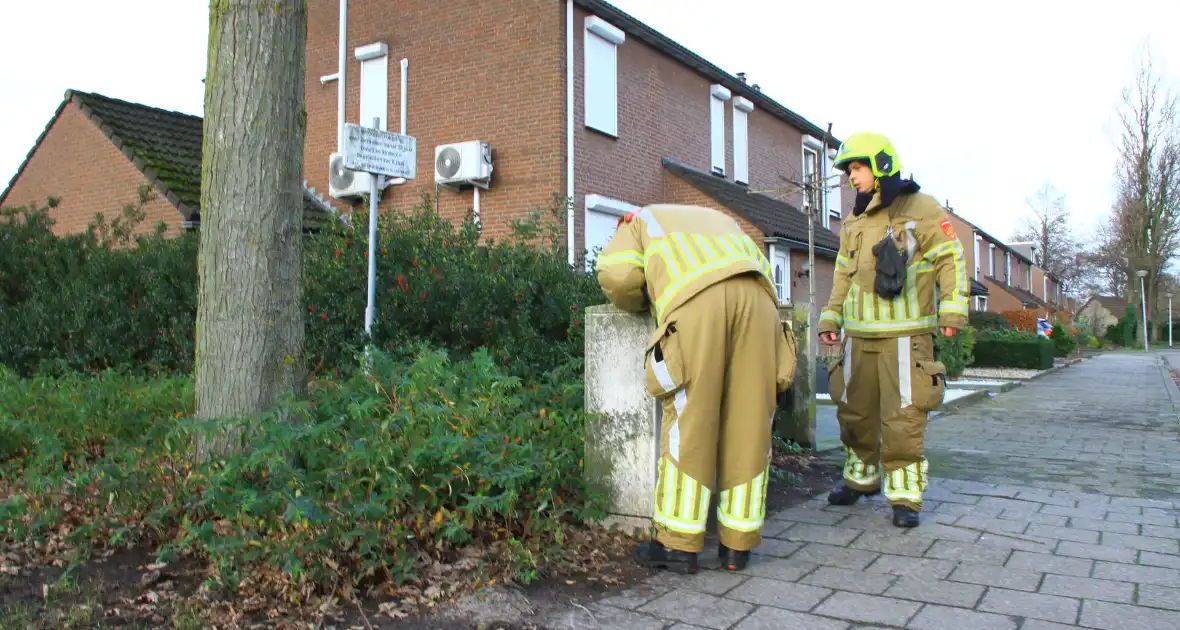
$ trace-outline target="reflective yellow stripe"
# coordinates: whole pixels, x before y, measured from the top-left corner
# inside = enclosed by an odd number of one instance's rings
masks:
[[[968,315],[969,310],[968,306],[965,302],[944,300],[939,305],[940,312],[943,312],[955,314]]]
[[[850,264],[850,260],[848,257],[838,254],[836,259],[836,263],[837,267],[843,266],[846,267]]]
[[[685,263],[687,269],[694,269],[701,264],[684,237],[683,233],[674,233],[670,236],[678,246],[677,249]]]
[[[624,263],[631,264],[642,267],[644,266],[644,257],[641,252],[634,250],[628,250],[599,257],[597,260],[597,266]]]
[[[688,274],[677,279],[668,287],[663,296],[660,297],[657,303],[657,316],[662,316],[664,309],[671,300],[685,284],[707,273],[721,269],[731,264],[744,261],[749,261],[749,257],[739,255],[725,258],[719,260],[699,267]]]
[[[742,532],[758,531],[763,526],[765,515],[765,498],[767,487],[769,463],[767,468],[753,479],[734,488],[721,491],[718,504],[718,522],[730,529]]]
[[[677,469],[676,465],[667,457],[661,457],[659,464],[659,478],[656,491],[654,520],[673,531],[686,534],[696,534],[705,532],[709,504],[711,496],[709,488]]]
[[[665,240],[660,240],[657,246],[665,262],[669,269],[669,275],[674,279],[680,277],[681,273],[680,269],[673,257],[673,256]]]
[[[901,331],[913,328],[924,328],[934,326],[938,319],[932,315],[923,317],[892,321],[870,321],[845,318],[844,323],[845,329],[849,331],[863,331],[867,332],[874,331],[882,332],[893,331]]]
[[[843,325],[843,317],[835,312],[830,310],[826,310],[821,313],[819,320],[832,322],[838,326]]]
[[[693,239],[698,245],[707,261],[711,261],[716,259],[717,255],[713,248],[709,244],[706,238],[699,234],[693,234]]]
[[[853,450],[846,447],[846,455],[843,473],[844,478],[854,483],[863,487],[870,487],[879,485],[880,478],[879,469],[876,464],[867,464],[857,456]]]
[[[923,493],[926,489],[928,484],[928,471],[929,465],[927,459],[923,458],[918,462],[909,464],[903,468],[887,471],[884,492],[886,498],[891,501],[904,500],[920,505]]]

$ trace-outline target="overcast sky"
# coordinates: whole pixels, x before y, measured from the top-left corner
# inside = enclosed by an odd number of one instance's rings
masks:
[[[612,3],[731,73],[744,72],[770,96],[823,128],[830,120],[837,138],[867,128],[891,136],[905,166],[927,191],[994,235],[1008,239],[1027,211],[1025,200],[1046,180],[1066,194],[1081,236],[1087,236],[1110,207],[1118,128],[1116,114],[1123,88],[1133,82],[1139,48],[1149,43],[1157,67],[1173,82],[1180,64],[1180,39],[1173,34],[1180,19],[1180,1],[1121,0],[1118,11],[1114,1],[1000,0],[977,2],[898,0],[894,2],[771,0],[616,0]],[[6,186],[69,87],[199,115],[202,109],[208,3],[202,0],[57,0],[38,3],[7,3],[3,11],[10,28],[0,42],[0,84],[6,97],[0,102],[0,185]]]

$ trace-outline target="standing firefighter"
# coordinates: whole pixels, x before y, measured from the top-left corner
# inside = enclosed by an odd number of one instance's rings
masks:
[[[645,352],[646,390],[662,403],[663,421],[654,508],[655,540],[639,545],[634,554],[640,564],[687,573],[696,573],[712,496],[718,490],[719,554],[730,571],[745,568],[750,550],[761,542],[771,450],[771,428],[778,394],[788,389],[795,370],[795,345],[778,320],[777,299],[767,260],[731,217],[707,207],[653,204],[627,216],[597,261],[598,281],[613,305],[630,312],[651,311],[657,326]]]
[[[967,324],[969,290],[962,247],[941,204],[920,190],[916,181],[900,179],[901,163],[890,141],[879,134],[866,133],[850,136],[839,150],[834,166],[847,173],[857,193],[853,214],[843,223],[831,297],[820,316],[820,339],[831,346],[842,342],[839,333],[843,328],[843,355],[831,368],[830,391],[837,408],[842,441],[845,447],[844,486],[829,495],[830,504],[851,505],[862,496],[879,494],[883,475],[885,497],[893,508],[893,524],[900,527],[917,527],[929,467],[923,452],[927,414],[941,404],[946,385],[944,366],[934,359],[935,329],[950,337]]]

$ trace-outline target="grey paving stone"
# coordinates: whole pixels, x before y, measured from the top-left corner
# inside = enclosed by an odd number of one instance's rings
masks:
[[[980,585],[1032,592],[1036,591],[1042,577],[1042,573],[1004,567],[970,564],[961,564],[951,574],[948,579],[953,581],[971,583]]]
[[[752,550],[752,554],[782,558],[788,557],[802,547],[803,543],[791,542],[775,538],[764,538],[758,546]]]
[[[1072,508],[1050,505],[1046,505],[1041,509],[1041,513],[1045,514],[1070,517],[1071,518],[1081,518],[1095,520],[1105,520],[1108,510],[1104,507],[1095,506]]]
[[[896,579],[893,575],[850,570],[831,567],[823,567],[801,579],[798,583],[846,591],[870,594],[881,594],[893,584]]]
[[[1137,555],[1135,549],[1130,549],[1099,545],[1092,545],[1067,541],[1062,541],[1056,548],[1055,553],[1059,555],[1114,562],[1134,562]]]
[[[1099,520],[1080,518],[1070,518],[1067,526],[1073,528],[1103,532],[1109,532],[1136,535],[1140,534],[1140,529],[1138,525],[1133,523],[1122,523],[1103,520]]]
[[[1124,497],[1113,497],[1109,503],[1113,506],[1164,509],[1169,510],[1174,509],[1173,501],[1152,499]]]
[[[1093,560],[1081,558],[1066,557],[1020,551],[1014,551],[1011,557],[1005,566],[1009,568],[1033,572],[1038,572],[1085,577],[1091,575],[1094,564]]]
[[[1136,536],[1104,532],[1101,536],[1101,544],[1105,546],[1157,552],[1167,554],[1180,554],[1180,543],[1175,539],[1168,539],[1145,536]]]
[[[1084,600],[1082,607],[1080,625],[1087,628],[1095,628],[1101,630],[1158,630],[1180,628],[1180,612],[1168,611],[1139,606],[1089,600]]]
[[[981,611],[1032,618],[1063,623],[1075,623],[1080,609],[1081,599],[1037,593],[1030,593],[999,588],[989,588],[977,609]]]
[[[1143,536],[1156,537],[1175,540],[1180,539],[1180,528],[1147,524],[1145,524],[1141,527]]]
[[[849,545],[850,548],[860,549],[889,554],[921,557],[934,543],[934,539],[921,536],[904,535],[895,529],[891,532],[866,532]]]
[[[758,605],[766,605],[795,611],[809,611],[827,596],[831,595],[833,591],[827,588],[797,583],[781,582],[763,578],[751,578],[748,582],[728,593],[727,598]]]
[[[849,624],[843,621],[826,618],[764,606],[759,608],[735,626],[733,630],[783,630],[787,629],[828,630],[845,630],[849,628]]]
[[[871,595],[837,592],[812,611],[815,614],[865,623],[874,623],[897,626],[904,626],[923,606],[919,603]]]
[[[1138,603],[1141,605],[1180,611],[1180,588],[1175,588],[1153,585],[1139,585]]]
[[[774,538],[782,535],[796,524],[792,521],[777,520],[767,519],[764,523],[762,533],[764,542],[768,538]]]
[[[749,564],[743,573],[750,576],[768,578],[788,582],[792,582],[815,570],[819,565],[795,558],[783,559],[774,559],[767,557],[752,556]]]
[[[928,510],[932,514],[946,514],[958,516],[974,516],[986,518],[992,518],[999,517],[1004,511],[1003,507],[989,506],[982,506],[977,504],[955,503],[941,503],[935,510]]]
[[[1013,618],[1003,615],[935,605],[927,605],[921,611],[906,627],[916,630],[948,630],[952,629],[975,630],[1016,630],[1017,622]]]
[[[1166,586],[1180,586],[1180,570],[1166,568],[1126,564],[1119,564],[1107,562],[1098,562],[1093,573],[1094,578]]]
[[[982,506],[1000,508],[1002,512],[1007,512],[1029,516],[1038,512],[1043,507],[1043,503],[1016,499],[993,497],[983,497],[977,505]]]
[[[625,609],[632,610],[666,593],[671,589],[665,587],[643,584],[638,586],[632,587],[610,597],[602,599],[599,603]]]
[[[1026,490],[1018,493],[1016,499],[1020,500],[1060,506],[1060,507],[1075,508],[1078,500],[1074,497],[1050,491],[1049,492],[1037,490]]]
[[[923,521],[919,527],[909,535],[917,536],[930,539],[944,540],[960,542],[973,542],[979,539],[980,534],[977,530],[960,527],[947,523],[942,523],[923,515]],[[943,515],[949,518],[950,523],[959,518],[954,515]]]
[[[882,554],[865,550],[851,549],[815,543],[810,543],[792,555],[791,559],[800,561],[809,562],[825,566],[831,566],[850,569],[863,569]]]
[[[1021,627],[1021,630],[1076,630],[1079,626],[1072,625],[1067,625],[1036,619],[1026,619]]]
[[[996,518],[985,518],[973,516],[962,516],[953,524],[957,526],[974,529],[984,532],[1002,532],[1018,534],[1024,533],[1029,526],[1027,521],[1018,521]]]
[[[1126,582],[1120,582],[1083,577],[1047,574],[1041,585],[1040,592],[1048,594],[1079,598],[1100,600],[1123,603],[1134,603],[1135,584]]]
[[[669,591],[678,589],[682,589],[717,595],[722,595],[747,580],[747,576],[741,574],[724,571],[702,571],[694,575],[684,575],[661,571],[645,580],[646,584]]]
[[[1107,514],[1107,520],[1114,522],[1134,523],[1144,525],[1152,525],[1168,527],[1175,527],[1176,522],[1176,518],[1173,516],[1154,514],[1129,514],[1114,512]]]
[[[545,627],[557,630],[596,630],[602,628],[625,628],[637,630],[660,630],[668,624],[665,620],[652,616],[594,603],[584,608],[575,607],[545,616]]]
[[[1033,523],[1029,525],[1025,533],[1031,536],[1035,536],[1091,544],[1098,544],[1100,539],[1100,532],[1082,529]]]
[[[700,630],[703,628],[700,626],[690,625],[688,624],[678,623],[667,630]]]
[[[1018,534],[1006,535],[999,533],[983,533],[977,542],[980,546],[1004,548],[1042,553],[1050,553],[1060,542],[1054,539],[1032,536],[1028,534]]]
[[[1180,556],[1144,551],[1139,552],[1139,563],[1147,565],[1176,569],[1180,570]]]
[[[794,507],[772,514],[769,520],[778,520],[825,525],[835,525],[848,519],[848,515],[822,510],[823,505],[810,503]]]
[[[675,590],[640,607],[637,611],[651,614],[669,620],[689,623],[719,630],[729,628],[750,613],[755,608],[747,603],[722,598],[707,594],[686,590]]]
[[[1022,520],[1034,524],[1051,526],[1056,527],[1066,527],[1069,521],[1069,517],[1038,514],[1027,515],[1018,513],[1010,513],[1006,511],[999,516],[1003,519]]]
[[[782,535],[786,540],[794,542],[803,542],[818,543],[839,546],[846,546],[859,536],[865,530],[857,528],[839,528],[831,526],[806,523],[798,523]]]
[[[939,580],[933,580],[909,577],[902,577],[891,587],[883,593],[884,596],[966,608],[975,608],[986,588],[980,585]]]
[[[955,561],[929,558],[917,558],[905,556],[883,555],[865,569],[866,572],[912,577],[929,580],[946,578],[957,565]]]
[[[1012,549],[1006,549],[986,547],[980,547],[967,543],[942,540],[937,540],[926,553],[925,557],[977,564],[996,565],[1004,565],[1012,553]]]

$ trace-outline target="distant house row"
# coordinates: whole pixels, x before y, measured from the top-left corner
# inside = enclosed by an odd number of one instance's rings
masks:
[[[417,178],[385,182],[380,203],[386,208],[408,208],[429,191],[442,215],[458,222],[473,208],[487,237],[505,238],[515,220],[550,203],[555,193],[574,200],[565,220],[571,264],[608,243],[620,216],[639,206],[655,203],[705,204],[731,215],[767,255],[782,302],[807,300],[808,276],[815,273],[816,302],[825,304],[830,294],[840,223],[854,202],[845,175],[833,176],[826,192],[762,193],[829,173],[839,140],[771,98],[743,76],[733,76],[602,0],[456,0],[443,5],[425,0],[312,0],[309,4],[306,83],[305,222],[311,229],[363,209],[369,176],[341,169],[342,118],[405,133],[417,138]],[[71,90],[1,197],[0,204],[17,205],[59,197],[54,213],[59,233],[82,231],[96,210],[117,212],[144,182],[153,185],[163,197],[147,209],[150,223],[165,221],[171,233],[200,227],[201,118]],[[1007,245],[952,214],[972,267],[972,307],[978,310],[1058,309],[1063,303],[1058,280],[1035,267],[1035,252]],[[817,210],[815,270],[807,265],[808,208]],[[454,54],[458,45],[479,54]],[[346,6],[347,19],[342,28],[340,6]]]

